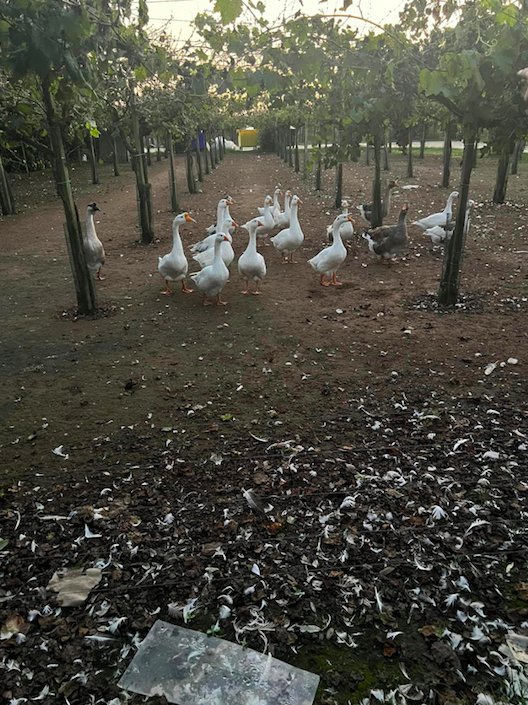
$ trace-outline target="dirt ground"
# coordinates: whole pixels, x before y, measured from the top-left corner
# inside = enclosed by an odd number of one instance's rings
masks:
[[[73,317],[74,298],[60,210],[49,174],[20,177],[14,186],[21,214],[0,219],[1,301],[0,487],[3,493],[0,538],[9,539],[8,564],[18,573],[34,559],[39,585],[46,585],[53,571],[66,560],[59,533],[42,536],[35,503],[58,515],[86,506],[96,506],[107,486],[143,523],[153,541],[166,513],[196,491],[191,524],[196,546],[207,546],[230,531],[215,518],[215,505],[240,499],[242,488],[256,488],[265,496],[278,496],[279,517],[307,517],[316,510],[304,500],[293,510],[287,496],[360,493],[365,476],[383,477],[405,457],[424,472],[454,463],[458,480],[440,497],[453,502],[472,496],[496,515],[515,522],[523,515],[522,440],[526,425],[528,253],[526,163],[509,183],[509,203],[495,207],[490,201],[496,161],[479,160],[470,192],[476,203],[462,277],[463,300],[453,313],[434,308],[442,261],[420,230],[410,225],[411,244],[404,260],[388,267],[373,259],[362,240],[340,269],[341,288],[322,288],[307,261],[324,244],[326,226],[333,220],[332,171],[325,172],[322,193],[272,155],[229,154],[193,196],[184,193],[183,162],[177,162],[182,205],[198,222],[182,230],[185,247],[200,239],[215,216],[217,200],[228,193],[236,200],[231,213],[239,224],[249,219],[277,184],[301,195],[300,221],[306,238],[295,265],[282,266],[272,246],[261,247],[269,269],[259,297],[245,296],[235,267],[224,291],[226,307],[202,307],[198,294],[163,296],[156,260],[171,248],[167,162],[154,163],[151,171],[157,240],[151,247],[139,246],[133,175],[126,168],[118,179],[103,168],[100,186],[90,187],[87,167],[76,167],[73,175],[80,212],[94,199],[102,209],[96,227],[106,250],[105,281],[96,284],[106,315],[91,321]],[[447,658],[421,662],[424,643],[435,634],[415,635],[428,621],[407,629],[402,614],[382,623],[405,630],[406,647],[399,651],[380,636],[373,592],[370,617],[362,607],[361,658],[354,652],[331,672],[321,661],[338,663],[349,647],[335,645],[335,632],[321,644],[322,634],[301,636],[292,652],[287,624],[275,642],[276,655],[324,675],[317,703],[356,702],[372,689],[399,682],[399,664],[421,663],[411,676],[444,700],[468,697],[478,685],[437,675],[459,669]],[[439,188],[440,158],[416,161],[414,179],[405,178],[405,159],[393,153],[390,176],[419,189],[397,189],[389,224],[407,201],[411,220],[443,209],[448,192]],[[479,494],[483,488],[459,489],[472,475],[475,458],[494,445],[510,459],[494,476],[501,497],[492,510]],[[207,562],[191,551],[171,579],[170,596],[186,601]],[[362,164],[346,164],[344,192],[353,205],[369,200],[371,170]],[[383,500],[384,510],[414,515],[423,491],[412,485]],[[304,534],[288,533],[283,540],[294,546],[281,579],[301,581]],[[507,574],[513,584],[525,584],[524,538],[508,536],[508,548],[521,554]],[[525,602],[499,605],[493,599],[494,611],[510,624],[522,619]],[[36,697],[47,682],[43,677],[29,688],[12,681],[4,697]],[[142,609],[132,628],[143,637],[154,620]],[[263,531],[257,556],[283,527],[276,515],[277,528]],[[168,591],[150,592],[148,606],[166,606]],[[245,231],[237,229],[233,243],[238,256],[246,245]],[[319,593],[304,589],[303,616]],[[469,436],[453,461],[447,452],[463,436]],[[342,614],[343,604],[334,594],[328,613]],[[37,599],[22,596],[15,606],[20,613]],[[489,599],[495,588],[480,571],[480,579]],[[83,702],[82,693],[68,689],[71,703]],[[260,520],[235,518],[252,531]],[[115,523],[113,537],[134,529]],[[110,549],[91,549],[83,563]],[[39,543],[36,555],[20,532]],[[91,693],[110,699],[95,681]],[[106,586],[119,584],[123,576],[111,575]],[[389,549],[390,558],[406,553],[401,547]],[[347,564],[335,556],[337,575]],[[372,480],[373,497],[380,498],[377,481]],[[359,658],[352,678],[349,659]],[[230,561],[242,560],[234,545]],[[421,421],[427,410],[436,421]],[[59,445],[68,458],[52,453]],[[369,661],[373,643],[380,652]],[[453,164],[453,189],[459,169]],[[19,529],[14,511],[24,518]],[[358,213],[355,228],[364,230]],[[126,568],[130,582],[138,576]]]

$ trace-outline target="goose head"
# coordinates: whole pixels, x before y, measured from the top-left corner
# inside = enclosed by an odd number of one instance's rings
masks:
[[[350,215],[346,214],[342,214],[337,216],[334,222],[334,226],[340,226],[345,223],[348,222],[355,223],[354,219]]]
[[[226,204],[230,206],[235,204],[235,202],[233,198],[229,195],[227,195],[224,200],[226,201]]]
[[[388,185],[389,189],[393,189],[399,186],[398,182],[395,180],[390,180],[388,183]]]
[[[344,199],[341,202],[341,207],[344,208],[348,208],[349,206],[348,200]]]
[[[297,195],[293,196],[291,203],[292,206],[297,206],[298,204],[302,204],[302,202],[301,200]]]
[[[173,223],[173,225],[181,225],[187,222],[197,223],[196,222],[196,220],[189,215],[188,212],[183,212],[175,217]]]
[[[454,191],[450,194],[449,198],[452,199],[459,197],[459,193],[458,191]]]
[[[100,209],[95,202],[87,205],[87,214],[95,214],[95,212],[100,211]]]
[[[274,192],[274,195],[278,197],[280,195],[282,195],[282,190],[280,188],[276,188]]]
[[[265,199],[264,206],[269,206],[272,204],[273,200],[271,196],[269,195],[267,195]]]
[[[263,223],[261,218],[255,218],[251,220],[242,225],[241,227],[249,232],[253,229],[255,229],[255,230],[259,227],[264,227],[264,223]]]

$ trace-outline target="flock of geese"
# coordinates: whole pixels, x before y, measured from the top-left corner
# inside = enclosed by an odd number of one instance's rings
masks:
[[[186,277],[190,277],[203,297],[203,305],[212,305],[210,299],[216,299],[217,305],[226,305],[220,295],[229,278],[229,269],[235,257],[232,242],[234,231],[238,226],[231,216],[230,208],[235,203],[231,195],[219,200],[215,222],[207,228],[208,236],[190,247],[193,260],[200,266],[200,270],[189,275],[189,266],[180,235],[180,226],[197,222],[185,211],[173,219],[173,246],[171,252],[159,258],[158,270],[166,285],[161,294],[172,294],[171,283],[180,282],[182,293],[193,293],[186,285]],[[248,232],[248,245],[238,260],[238,271],[245,283],[243,294],[259,294],[259,285],[267,273],[265,259],[256,246],[270,236],[275,229],[279,232],[269,239],[280,255],[283,264],[294,263],[293,255],[302,245],[305,238],[297,215],[301,199],[289,191],[285,192],[284,211],[280,205],[281,189],[276,189],[273,197],[266,196],[263,207],[258,209],[259,215],[240,226]],[[327,237],[330,243],[308,262],[318,275],[322,286],[342,286],[335,276],[348,255],[347,244],[355,241],[354,221],[350,214],[348,200],[342,200],[342,212],[327,229]],[[409,209],[405,202],[402,207],[396,224],[367,230],[362,236],[367,242],[370,251],[388,263],[404,251],[408,243],[406,219]],[[86,263],[91,274],[101,280],[101,269],[105,261],[104,248],[96,233],[93,215],[99,210],[95,202],[87,206],[85,235],[83,240]],[[424,231],[435,245],[444,245],[452,227],[453,203],[459,192],[454,191],[450,195],[443,211],[433,214],[413,223]],[[389,215],[391,192],[398,185],[396,181],[388,181],[382,204],[383,217]],[[364,221],[370,227],[372,216],[372,203],[357,207]],[[469,228],[471,211],[475,201],[469,200],[465,218],[465,234]]]

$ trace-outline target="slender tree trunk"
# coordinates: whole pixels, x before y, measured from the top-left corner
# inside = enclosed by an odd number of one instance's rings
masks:
[[[162,161],[161,151],[160,146],[161,148],[161,141],[158,134],[156,136],[157,151],[156,154],[156,159],[157,163]]]
[[[113,155],[112,153],[113,161],[113,166],[114,176],[117,177],[120,175],[118,160],[118,154],[117,141],[115,136],[111,139],[113,139]]]
[[[221,159],[223,160],[225,156],[226,147],[225,146],[225,139],[224,132],[222,131],[220,136],[221,150]]]
[[[275,131],[275,149],[276,155],[280,157],[281,152],[280,141],[280,133],[278,128],[276,124]]]
[[[522,156],[524,150],[525,144],[524,140],[519,140],[515,142],[515,145],[512,159],[511,174],[516,176],[518,173],[518,166]]]
[[[451,134],[451,120],[448,120],[446,125],[444,141],[443,156],[443,167],[442,188],[448,188],[450,183],[450,171],[452,147]]]
[[[455,306],[458,301],[460,285],[460,273],[465,243],[465,215],[469,193],[469,189],[474,160],[476,135],[474,130],[465,141],[461,183],[459,189],[459,195],[455,228],[452,235],[445,244],[442,276],[438,296],[438,303],[445,305]]]
[[[421,135],[420,144],[419,158],[423,160],[425,158],[426,136],[427,129],[426,124],[423,124],[422,129]]]
[[[29,167],[27,159],[27,155],[25,147],[24,142],[21,142],[21,145],[22,157],[26,173],[27,174],[31,173],[30,172]]]
[[[381,146],[382,140],[381,133],[377,131],[374,138],[374,161],[375,171],[372,190],[372,206],[371,227],[374,228],[381,226],[383,222],[382,210],[381,187]]]
[[[188,190],[190,194],[196,193],[196,186],[194,181],[193,168],[193,163],[191,150],[189,147],[186,151],[186,171]]]
[[[304,141],[303,150],[303,179],[307,179],[308,173],[308,161],[309,157],[308,152],[308,123],[306,122],[303,129],[303,137]]]
[[[208,175],[210,174],[209,158],[208,149],[207,136],[205,130],[203,131],[204,139],[204,152],[203,150],[204,158],[204,162],[205,174]]]
[[[335,201],[334,202],[335,208],[340,208],[343,194],[343,164],[339,163],[336,167],[335,197]]]
[[[413,157],[412,134],[412,128],[409,128],[408,133],[409,149],[408,156],[407,173],[407,177],[411,179],[414,175],[413,170]]]
[[[282,151],[282,159],[284,163],[287,163],[288,156],[287,153],[287,134],[285,129],[283,130],[282,131],[281,143]]]
[[[216,167],[216,162],[214,152],[214,140],[210,140],[209,143],[210,158],[211,166],[211,171],[215,169]]]
[[[294,156],[295,172],[299,174],[300,168],[299,148],[298,141],[298,128],[296,128],[295,131],[295,137],[294,150],[295,148]]]
[[[288,165],[293,168],[293,144],[291,128],[288,128]]]
[[[100,183],[98,175],[98,166],[95,149],[94,139],[90,132],[89,136],[90,156],[91,168],[92,180],[92,184],[96,185]]]
[[[151,243],[154,238],[152,201],[152,189],[148,179],[147,167],[144,155],[143,143],[140,134],[140,125],[139,116],[136,105],[136,98],[133,86],[130,95],[130,101],[133,141],[132,166],[134,170],[136,178],[136,186],[138,206],[138,212],[142,243],[146,245]]]
[[[214,151],[216,165],[219,165],[221,160],[220,155],[220,141],[217,135],[214,140],[215,146],[215,153]]]
[[[82,155],[83,153],[81,145],[78,145],[77,150],[78,159],[78,163],[81,167],[83,163],[82,159]]]
[[[506,196],[508,181],[509,164],[511,151],[513,146],[513,142],[509,142],[503,145],[500,156],[498,165],[494,192],[493,197],[493,203],[504,203]]]
[[[14,215],[16,212],[15,205],[7,175],[4,168],[1,154],[0,157],[0,205],[3,215]]]
[[[322,160],[321,141],[318,144],[318,154],[316,171],[315,178],[315,190],[321,191],[322,164]]]
[[[369,142],[367,142],[366,149],[366,166],[370,166],[371,164],[371,157],[370,146]]]
[[[168,159],[169,157],[169,152],[168,154],[169,149],[168,136],[166,139],[164,155],[163,155],[165,159]]]
[[[389,130],[388,137],[388,151],[390,155],[392,152],[392,137],[390,132]]]
[[[148,167],[152,167],[152,163],[151,146],[150,135],[146,138],[147,156],[147,163]]]
[[[65,218],[65,231],[76,294],[79,313],[83,315],[94,314],[97,309],[97,302],[95,289],[92,278],[86,264],[83,246],[82,232],[74,199],[66,159],[63,138],[59,121],[56,114],[54,99],[51,91],[49,77],[44,77],[41,83],[43,98],[52,147],[53,168],[57,190],[62,201]]]
[[[198,173],[198,180],[203,183],[203,176],[201,158],[200,148],[199,141],[199,131],[198,131],[195,138],[195,149],[196,161]]]
[[[173,145],[173,138],[172,133],[169,133],[167,141],[167,147],[169,162],[169,185],[171,204],[171,209],[173,213],[180,213],[180,208],[178,200],[178,196],[176,178],[176,174],[174,162]]]
[[[389,166],[389,154],[387,145],[388,137],[387,133],[386,132],[384,136],[383,149],[383,170],[385,171],[389,171],[390,167]]]

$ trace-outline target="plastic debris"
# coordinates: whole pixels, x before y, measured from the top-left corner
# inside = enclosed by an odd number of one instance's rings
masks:
[[[158,620],[153,626],[118,684],[123,689],[146,696],[165,696],[169,702],[185,705],[252,705],[256,703],[263,705],[312,705],[317,691],[319,676],[292,666],[272,657],[221,639],[183,628]]]
[[[90,568],[85,571],[76,569],[66,569],[55,572],[48,584],[47,589],[58,593],[57,600],[63,606],[76,606],[84,603],[92,589],[100,583],[102,576],[102,570],[95,568]]]

